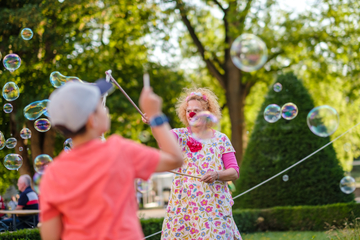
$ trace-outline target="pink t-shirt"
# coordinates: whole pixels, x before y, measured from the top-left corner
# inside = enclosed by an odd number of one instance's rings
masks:
[[[96,139],[75,148],[68,152],[62,152],[47,168],[41,182],[40,191],[40,199],[41,221],[45,222],[61,214],[63,229],[61,239],[66,240],[89,240],[110,239],[139,240],[144,238],[137,214],[137,206],[134,183],[135,178],[148,179],[155,170],[160,158],[160,154],[158,150],[139,144],[116,135],[112,135],[106,142]]]

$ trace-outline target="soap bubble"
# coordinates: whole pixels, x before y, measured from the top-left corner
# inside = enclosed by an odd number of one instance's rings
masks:
[[[190,125],[198,130],[196,133],[192,133],[192,135],[195,139],[200,141],[210,139],[214,136],[214,131],[213,133],[212,127],[216,126],[218,124],[218,120],[216,116],[214,116],[211,112],[207,111],[203,111],[199,113],[198,113],[191,118],[189,122]]]
[[[271,104],[267,106],[264,111],[264,117],[267,122],[272,123],[276,122],[277,121],[281,118],[281,110],[279,106],[275,104]]]
[[[275,83],[273,87],[274,91],[276,92],[280,92],[282,89],[282,85],[279,83]]]
[[[283,118],[287,120],[291,120],[295,118],[297,115],[298,114],[298,110],[296,105],[292,103],[287,103],[283,105],[281,109],[282,115]]]
[[[6,103],[5,105],[4,103],[3,109],[5,113],[11,113],[13,111],[13,107],[10,103]]]
[[[39,195],[40,193],[39,188],[42,176],[42,175],[36,172],[33,177],[33,185],[35,192]]]
[[[288,175],[283,175],[282,180],[285,182],[289,180],[289,179]]]
[[[340,187],[341,191],[347,194],[349,194],[353,192],[356,188],[356,183],[354,178],[350,176],[345,176],[345,177],[341,179],[340,183]]]
[[[329,136],[334,133],[337,129],[339,125],[339,116],[336,110],[333,108],[329,106],[325,105],[317,107],[314,108],[308,113],[307,118],[307,123],[311,131],[316,135],[321,137],[325,137]]]
[[[42,132],[46,132],[51,128],[51,124],[49,120],[45,118],[41,118],[39,119],[34,122],[34,126],[37,131]]]
[[[8,138],[5,143],[5,146],[10,149],[14,148],[17,144],[17,142],[16,138]]]
[[[16,54],[9,54],[4,57],[3,62],[4,67],[11,72],[12,72],[19,68],[21,64],[21,60],[19,56]]]
[[[20,135],[22,139],[30,139],[31,137],[31,130],[27,128],[23,128],[20,132]]]
[[[345,143],[343,147],[344,147],[344,151],[349,152],[351,149],[351,143]]]
[[[9,154],[5,156],[4,161],[4,166],[9,170],[17,170],[21,167],[23,163],[23,159],[22,159],[21,155],[17,154]]]
[[[5,141],[6,143],[5,138],[2,132],[0,130],[0,150],[2,150],[5,146]]]
[[[30,40],[33,36],[33,31],[29,28],[25,28],[21,31],[21,35],[24,40]]]
[[[231,47],[230,54],[233,62],[236,67],[243,71],[247,72],[251,72],[259,69],[266,63],[267,59],[267,48],[264,42],[258,37],[252,34],[243,34],[236,38]]]
[[[67,151],[71,150],[72,146],[73,148],[73,143],[71,138],[69,138],[65,140],[64,145],[64,150]]]
[[[23,147],[19,147],[19,151],[23,151]]]
[[[45,170],[47,166],[47,165],[51,163],[53,159],[48,155],[46,154],[41,154],[36,157],[34,161],[34,168],[37,173],[42,174]]]
[[[136,179],[136,183],[137,189],[139,192],[144,193],[151,191],[152,187],[152,182],[151,180],[145,181],[141,179]]]
[[[51,101],[47,99],[43,99],[45,100],[36,101],[31,103],[24,108],[24,116],[29,120],[35,120],[41,116],[43,114],[48,117],[47,108],[47,104]]]
[[[50,74],[50,81],[52,85],[56,88],[58,88],[65,84],[67,82],[72,81],[76,81],[83,82],[83,81],[76,77],[72,76],[65,76],[60,73],[61,72],[55,71]]]
[[[16,100],[19,96],[20,94],[20,90],[16,83],[12,82],[7,82],[4,86],[2,90],[2,94],[5,100],[10,101],[8,102]]]
[[[150,133],[147,131],[142,131],[139,135],[138,137],[141,142],[148,142],[150,139]]]

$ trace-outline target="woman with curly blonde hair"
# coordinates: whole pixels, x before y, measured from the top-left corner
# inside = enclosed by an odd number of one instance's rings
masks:
[[[204,88],[197,88],[195,89],[185,89],[185,95],[178,99],[176,111],[179,118],[186,128],[182,128],[172,129],[182,150],[184,159],[184,165],[175,171],[181,173],[201,177],[200,179],[181,175],[175,175],[174,177],[166,216],[163,223],[162,234],[161,239],[165,240],[176,239],[224,239],[238,240],[242,239],[234,221],[232,215],[232,209],[233,201],[230,192],[228,188],[227,181],[235,181],[239,176],[239,168],[235,156],[235,151],[230,141],[226,135],[213,129],[209,124],[205,130],[198,126],[190,126],[190,121],[201,112],[208,111],[212,113],[217,119],[221,119],[221,111],[215,94],[208,89]],[[201,131],[206,140],[199,142],[195,140],[192,136],[199,133]]]

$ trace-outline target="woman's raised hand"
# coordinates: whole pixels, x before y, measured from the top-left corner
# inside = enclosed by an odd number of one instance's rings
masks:
[[[142,120],[144,123],[149,125],[150,123],[150,122],[146,114],[146,113],[143,114],[145,117],[146,118],[142,117]]]
[[[213,183],[216,179],[217,181],[218,175],[219,174],[215,171],[210,171],[208,172],[203,176],[202,177],[200,180],[202,182],[209,183]]]

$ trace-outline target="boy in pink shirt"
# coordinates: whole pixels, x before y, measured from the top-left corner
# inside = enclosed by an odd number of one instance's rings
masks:
[[[161,112],[161,99],[149,88],[142,91],[140,99],[140,106],[149,118],[153,128],[159,136],[158,142],[162,147],[161,151],[137,143],[123,138],[117,135],[113,135],[104,142],[99,137],[111,127],[107,109],[101,104],[101,98],[113,85],[102,79],[93,85],[76,82],[69,82],[52,93],[48,107],[51,123],[67,137],[71,137],[73,141],[73,149],[68,152],[63,152],[47,167],[40,186],[40,203],[41,237],[45,240],[55,239],[88,240],[112,239],[135,240],[143,239],[143,235],[137,215],[137,206],[134,182],[136,178],[147,180],[153,172],[162,172],[180,167],[183,162],[181,152],[172,133],[166,118]]]

